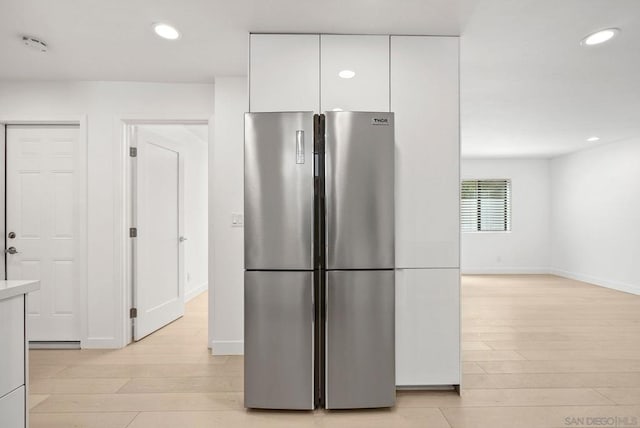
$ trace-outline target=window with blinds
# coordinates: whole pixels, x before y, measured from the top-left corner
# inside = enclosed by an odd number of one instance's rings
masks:
[[[461,228],[463,232],[506,231],[511,231],[511,182],[507,179],[492,179],[490,180],[463,180],[461,187]]]

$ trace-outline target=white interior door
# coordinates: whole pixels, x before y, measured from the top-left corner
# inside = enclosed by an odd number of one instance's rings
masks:
[[[7,279],[40,279],[41,289],[29,295],[28,302],[28,325],[29,339],[33,341],[80,341],[79,297],[80,269],[78,258],[81,193],[78,180],[79,126],[7,125],[6,166],[6,229],[5,233],[7,273]]]
[[[136,133],[137,151],[135,172],[134,209],[135,226],[137,230],[137,236],[134,240],[134,261],[133,265],[134,291],[134,303],[137,309],[137,317],[134,321],[134,340],[138,340],[180,317],[184,314],[184,285],[185,281],[183,233],[184,227],[183,204],[184,162],[178,146],[175,142],[145,130],[138,128]]]

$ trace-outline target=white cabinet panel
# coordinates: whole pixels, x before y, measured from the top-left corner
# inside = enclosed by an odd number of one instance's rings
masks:
[[[417,386],[460,385],[460,280],[458,269],[408,269],[396,271],[396,385],[401,386]]]
[[[254,112],[275,111],[319,111],[319,74],[320,70],[319,59],[319,35],[297,35],[255,34],[250,36],[250,111]]]
[[[0,397],[15,389],[21,385],[25,384],[24,364],[25,360],[25,343],[24,312],[24,295],[14,297],[0,301]],[[2,427],[11,425],[6,425],[0,424]]]
[[[459,104],[458,39],[454,37],[391,36],[391,110],[395,113],[396,139],[396,267],[404,268],[459,267]]]
[[[22,386],[11,393],[0,398],[0,427],[7,428],[21,428],[26,426],[25,387]]]
[[[321,35],[321,111],[328,111],[338,109],[356,111],[389,111],[389,36],[353,35]],[[342,71],[351,71],[356,74],[350,78],[343,78],[338,74]]]

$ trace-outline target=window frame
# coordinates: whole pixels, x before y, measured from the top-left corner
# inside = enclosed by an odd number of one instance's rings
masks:
[[[460,233],[478,234],[476,233],[487,234],[495,233],[500,234],[511,233],[513,230],[513,179],[504,177],[500,178],[493,177],[489,178],[480,178],[462,177],[460,180]],[[465,181],[472,181],[476,182],[487,181],[504,181],[508,183],[508,217],[504,217],[508,224],[509,229],[503,230],[479,230],[479,224],[477,230],[463,230],[462,211],[462,186]],[[481,223],[481,216],[478,216],[476,221]]]

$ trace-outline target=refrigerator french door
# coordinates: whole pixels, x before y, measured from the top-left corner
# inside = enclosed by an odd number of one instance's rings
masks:
[[[252,408],[289,409],[390,407],[395,403],[394,272],[394,151],[393,113],[331,112],[315,116],[310,112],[285,112],[281,113],[247,113],[245,117],[245,406]]]
[[[393,113],[325,112],[324,149],[326,224],[326,258],[325,407],[331,409],[389,407],[395,403],[395,371],[394,202],[394,158]]]
[[[313,305],[314,185],[313,113],[308,112],[249,114],[245,116],[245,279],[244,287],[245,339],[245,406],[251,408],[286,409],[315,409],[314,378],[314,314]]]

